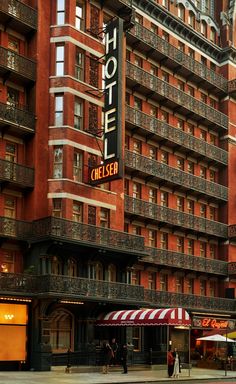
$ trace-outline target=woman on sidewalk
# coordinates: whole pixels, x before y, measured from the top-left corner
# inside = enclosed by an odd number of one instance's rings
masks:
[[[175,361],[171,348],[171,346],[168,351],[167,358],[168,374],[169,379],[171,376],[172,378],[174,367],[174,361]]]
[[[173,376],[174,378],[178,378],[180,373],[180,359],[179,354],[177,350],[177,349],[176,347],[173,353],[174,361],[174,365]]]

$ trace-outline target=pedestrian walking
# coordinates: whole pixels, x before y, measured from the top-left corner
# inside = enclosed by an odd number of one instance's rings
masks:
[[[123,368],[123,372],[122,373],[126,374],[128,373],[127,364],[127,356],[128,352],[127,348],[127,344],[123,344],[121,352],[121,360]]]
[[[179,354],[177,350],[177,348],[175,348],[173,353],[174,361],[174,365],[173,376],[174,378],[178,378],[181,371],[180,368],[180,358]]]
[[[111,363],[109,364],[113,365],[117,365],[117,355],[118,347],[118,343],[117,343],[115,338],[112,338],[111,342],[111,346],[113,353],[113,357],[112,355]]]
[[[171,348],[170,346],[168,352],[167,356],[167,360],[168,372],[168,377],[172,377],[174,370],[174,365],[175,359],[173,355],[173,353]]]
[[[103,367],[102,372],[103,374],[107,374],[108,373],[108,369],[111,362],[111,360],[113,356],[113,352],[111,346],[108,341],[105,341],[103,345],[102,356],[103,354]]]

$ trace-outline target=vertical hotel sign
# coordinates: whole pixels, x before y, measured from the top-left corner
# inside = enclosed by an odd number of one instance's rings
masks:
[[[123,20],[116,18],[109,23],[106,27],[105,38],[105,88],[104,111],[104,162],[99,166],[93,167],[89,169],[90,183],[95,185],[101,183],[107,182],[116,179],[121,178],[123,174],[122,159],[122,69],[123,57],[122,53],[123,31]]]

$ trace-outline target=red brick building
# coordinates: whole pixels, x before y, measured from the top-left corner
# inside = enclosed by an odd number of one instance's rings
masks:
[[[191,353],[195,351],[197,337],[202,335],[202,318],[213,320],[229,331],[234,330],[235,304],[236,212],[235,206],[236,63],[234,11],[235,1],[193,0],[112,0],[52,0],[6,0],[0,4],[0,237],[0,312],[1,368],[30,368],[46,370],[53,364],[66,364],[68,347],[72,352],[71,358],[80,364],[96,364],[101,340],[115,336],[120,340],[129,340],[134,346],[133,362],[148,362],[150,349],[156,351],[157,362],[164,362],[167,336],[185,357],[189,346],[186,332],[172,328],[169,336],[166,327],[96,327],[97,317],[112,311],[146,308],[183,308],[189,313],[194,325],[191,336]],[[15,339],[20,343],[15,351]]]

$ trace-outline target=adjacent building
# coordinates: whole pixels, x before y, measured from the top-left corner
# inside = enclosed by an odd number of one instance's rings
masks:
[[[81,364],[98,364],[102,340],[114,337],[119,341],[128,340],[132,346],[133,363],[164,362],[169,340],[187,357],[189,346],[193,359],[196,351],[205,352],[196,340],[207,329],[220,328],[227,333],[235,329],[236,235],[235,185],[236,167],[236,95],[235,1],[221,0],[90,0],[5,0],[0,3],[0,293],[0,368],[48,370],[52,364],[67,364],[69,347],[71,361]],[[189,340],[188,331],[172,327],[146,327],[135,322],[127,326],[99,327],[98,322],[111,311],[149,309],[176,309],[175,314],[181,326],[180,312],[189,314],[192,326]]]

